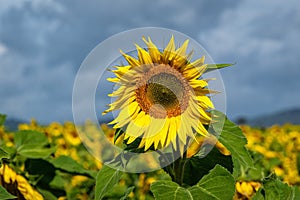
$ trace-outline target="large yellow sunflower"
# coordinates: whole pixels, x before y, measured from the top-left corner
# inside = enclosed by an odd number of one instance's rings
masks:
[[[207,95],[212,92],[207,88],[208,84],[208,79],[201,79],[202,74],[206,71],[207,66],[204,62],[205,56],[191,62],[192,52],[186,53],[189,41],[187,39],[180,47],[176,48],[173,35],[168,44],[162,52],[158,49],[149,37],[143,39],[148,48],[144,49],[136,44],[137,55],[137,59],[121,51],[121,53],[127,62],[127,65],[116,66],[112,71],[116,77],[107,80],[116,83],[117,89],[108,95],[115,98],[114,102],[108,105],[110,107],[103,114],[116,110],[120,110],[117,117],[109,124],[114,124],[114,128],[123,128],[125,134],[124,139],[128,145],[140,137],[140,142],[139,147],[148,150],[151,146],[155,149],[165,147],[172,143],[174,149],[183,152],[183,149],[189,139],[195,139],[195,134],[207,135],[208,133],[204,125],[208,125],[211,120],[211,116],[208,110],[214,108],[213,104]]]

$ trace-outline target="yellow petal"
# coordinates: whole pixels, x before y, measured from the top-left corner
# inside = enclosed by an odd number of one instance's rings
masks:
[[[129,65],[131,65],[133,67],[140,66],[140,62],[136,59],[126,54],[121,50],[120,51],[120,52],[127,61]]]
[[[145,115],[145,112],[143,111],[141,111],[128,125],[126,131],[127,134],[129,134],[134,137],[139,137],[144,134],[145,131],[148,127],[150,122],[149,115]]]
[[[117,83],[121,80],[118,78],[107,78],[107,80],[110,82]]]
[[[186,50],[188,46],[189,40],[188,39],[186,40],[185,41],[181,47],[176,50],[176,54],[181,56],[184,57],[186,56]]]
[[[193,79],[189,81],[190,86],[194,88],[198,87],[202,87],[203,88],[208,86],[208,83],[206,81],[199,79]]]
[[[172,60],[172,58],[175,54],[174,55],[175,49],[174,36],[172,36],[168,44],[164,50],[163,53],[162,57],[164,61],[165,62],[167,63]]]
[[[145,144],[146,141],[143,137],[140,143],[139,142],[139,147],[137,148],[142,148],[146,145]]]
[[[108,124],[113,124],[118,123],[113,127],[116,128],[120,128],[125,125],[127,124],[137,116],[140,108],[139,107],[137,102],[133,102],[129,104],[127,106],[121,110],[117,117],[111,122]]]
[[[127,140],[127,144],[130,144],[136,140],[136,137],[130,136],[128,142]]]
[[[196,100],[198,100],[198,105],[199,103],[201,107],[204,108],[214,108],[214,106],[212,102],[209,97],[205,96],[196,96]]]
[[[208,134],[207,130],[205,128],[202,123],[198,120],[191,120],[191,124],[192,124],[195,131],[200,134],[204,136],[207,136]]]
[[[207,119],[210,119],[210,116],[202,109],[204,108],[202,108],[196,104],[193,100],[190,100],[190,103],[189,103],[191,110],[197,119],[199,117],[199,113],[201,117],[202,116]]]
[[[127,73],[128,73],[128,71],[133,67],[129,65],[125,66],[116,66],[116,70],[110,70],[118,77],[120,77]]]
[[[156,46],[151,40],[149,36],[148,38],[148,42],[145,38],[146,37],[143,37],[143,41],[145,42],[148,47],[148,50],[154,64],[156,63],[160,63],[161,57],[161,53]]]
[[[123,94],[127,94],[132,92],[137,88],[133,87],[129,87],[122,85],[121,86],[110,94],[107,95],[110,97],[114,97],[119,96]]]
[[[166,119],[158,118],[151,117],[150,125],[149,125],[145,135],[144,137],[146,138],[155,136],[158,133],[162,130],[165,123]]]
[[[200,77],[203,73],[205,70],[207,66],[207,64],[205,64],[200,67],[194,67],[193,65],[189,64],[190,65],[187,65],[191,67],[186,67],[182,73],[186,78],[190,80],[192,79],[196,79]]]
[[[144,150],[147,151],[151,146],[154,142],[153,137],[152,137],[145,139],[145,145]]]
[[[111,111],[121,109],[125,107],[126,106],[127,106],[136,99],[135,94],[135,93],[130,92],[132,93],[126,93],[121,97],[120,97],[114,102],[108,105],[110,107],[101,114],[104,115]]]
[[[162,146],[168,146],[165,144],[167,139],[169,128],[169,122],[168,118],[165,122],[164,126],[160,132],[159,135],[161,136],[160,141]]]
[[[171,117],[173,118],[168,118],[169,120],[169,129],[166,145],[167,145],[171,143],[173,140],[173,144],[174,143],[175,140],[176,142],[176,136],[177,132],[176,121],[175,117]],[[173,145],[173,146],[176,151],[176,144],[174,144]]]
[[[139,58],[140,64],[152,64],[153,62],[148,52],[146,51],[136,44],[136,48],[138,52],[138,56]]]

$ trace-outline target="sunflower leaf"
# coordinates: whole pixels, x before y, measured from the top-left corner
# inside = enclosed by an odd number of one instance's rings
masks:
[[[199,156],[194,156],[187,161],[185,165],[184,174],[184,183],[185,183],[191,186],[197,183],[204,175],[208,174],[211,169],[212,169],[218,164],[222,166],[232,173],[233,169],[232,159],[231,156],[228,156],[221,154],[217,148],[213,148],[204,158],[200,158]]]
[[[228,63],[224,64],[208,64],[206,69],[204,73],[206,73],[217,69],[221,69],[227,67],[235,65],[237,63]]]
[[[0,185],[0,199],[3,200],[9,199],[13,199],[17,198],[17,197],[9,193],[5,188]]]
[[[245,146],[247,144],[247,140],[242,131],[239,127],[232,122],[222,113],[218,111],[215,110],[211,113],[216,116],[217,116],[215,120],[217,122],[212,125],[214,129],[217,133],[221,133],[218,139],[231,153],[234,168],[233,171],[233,176],[236,178],[241,176],[245,176],[245,171],[249,169],[254,168],[253,161],[248,151]],[[224,121],[225,118],[225,123]]]
[[[176,183],[171,181],[163,180],[158,181],[154,182],[151,186],[151,191],[153,192],[154,196],[157,200],[182,200],[180,199],[189,200],[203,199],[214,200],[231,200],[233,197],[235,189],[235,182],[233,176],[226,169],[219,165],[217,165],[211,170],[210,170],[209,174],[205,175],[195,186],[189,188],[185,188],[180,186]]]
[[[86,175],[92,178],[96,177],[96,174],[93,172],[95,171],[87,170],[80,164],[68,156],[64,156],[62,155],[50,161],[56,168],[69,173],[74,174]]]
[[[0,168],[2,165],[2,159],[9,159],[9,155],[5,150],[0,147]]]
[[[41,159],[26,159],[24,167],[25,167],[25,171],[32,177],[34,177],[34,179],[31,179],[31,182],[35,185],[42,187],[48,187],[49,183],[52,181],[55,176],[55,172],[56,168],[49,162],[45,160]]]
[[[123,172],[111,168],[105,165],[104,165],[100,171],[99,172],[96,178],[95,195],[95,200],[99,200],[103,198],[106,193],[110,191],[113,187],[114,185],[118,183],[120,179],[123,174]]]
[[[278,178],[275,174],[271,174],[268,178],[267,176],[263,181],[263,187],[259,190],[258,191],[253,198],[253,199],[257,200],[264,199],[269,200],[269,199],[288,200],[296,200],[299,198],[300,192],[298,187],[296,186],[290,186],[285,183],[284,183],[278,179]]]
[[[56,151],[56,149],[55,147],[49,148],[42,147],[38,144],[26,144],[19,146],[17,150],[17,154],[27,158],[46,158],[50,156],[50,155]]]
[[[22,130],[15,133],[14,141],[17,147],[19,147],[22,145],[26,145],[28,144],[33,145],[33,144],[41,147],[47,144],[48,142],[47,136],[44,134],[40,132],[31,130]]]

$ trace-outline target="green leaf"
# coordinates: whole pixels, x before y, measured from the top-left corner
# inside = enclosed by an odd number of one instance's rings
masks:
[[[9,155],[5,150],[0,147],[0,168],[2,165],[2,159],[9,159]]]
[[[57,200],[58,198],[52,193],[50,191],[39,188],[37,188],[38,192],[43,195],[44,199],[49,200]]]
[[[265,199],[268,200],[272,200],[276,199],[281,200],[291,200],[295,199],[295,188],[294,190],[291,186],[290,188],[286,183],[284,183],[277,179],[276,175],[274,174],[270,175],[272,176],[266,178],[263,182],[263,187],[265,191]]]
[[[6,189],[0,185],[0,199],[3,200],[12,199],[16,199],[17,197],[13,195],[6,191]]]
[[[0,114],[0,126],[4,125],[5,119],[6,121],[6,115]]]
[[[49,183],[54,179],[55,175],[55,167],[49,162],[45,160],[41,159],[26,159],[25,164],[25,171],[31,176],[35,178],[31,180],[35,182],[36,182],[37,185],[43,187],[43,188],[48,187]]]
[[[56,174],[53,179],[49,184],[50,187],[54,189],[58,189],[63,190],[65,189],[65,185],[67,184],[67,180],[61,176],[60,171],[58,171],[57,169]]]
[[[244,172],[248,169],[254,167],[252,158],[251,157],[248,151],[245,146],[247,144],[247,140],[242,131],[239,127],[232,122],[222,113],[218,111],[215,110],[211,112],[217,117],[214,120],[216,121],[213,125],[214,130],[218,133],[222,133],[221,134],[218,139],[231,153],[232,158],[234,167],[233,174],[234,177],[236,178],[240,176],[244,176]],[[221,119],[225,119],[224,125],[222,122],[224,121]]]
[[[254,200],[299,200],[300,198],[300,191],[298,187],[297,186],[291,187],[279,180],[275,174],[271,174],[270,176],[265,178],[263,181],[263,186],[257,192],[253,197]]]
[[[235,65],[237,63],[228,63],[224,64],[208,64],[205,72],[203,73],[206,73],[217,69],[221,69],[227,67]]]
[[[295,192],[295,200],[300,200],[300,188],[296,186],[294,186]]]
[[[152,183],[150,188],[153,193],[156,200],[178,200],[183,199],[187,200],[191,199],[191,200],[195,199],[191,194],[189,190],[185,188],[181,187],[176,183],[171,181],[164,180],[160,180],[153,183]]]
[[[204,175],[208,174],[211,169],[212,169],[218,164],[224,167],[229,171],[232,173],[233,169],[233,165],[231,156],[226,156],[221,153],[220,153],[218,149],[214,147],[204,158],[200,158],[199,156],[193,156],[192,158],[188,159],[185,165],[184,172],[184,183],[185,183],[191,186],[197,183]]]
[[[50,156],[50,155],[56,151],[56,147],[50,148],[41,147],[39,144],[24,144],[20,146],[19,147],[17,150],[17,154],[23,156],[27,158],[46,158]]]
[[[134,186],[130,186],[132,187],[129,187],[126,191],[125,195],[121,198],[119,199],[122,200],[126,200],[131,192],[133,191],[135,187]]]
[[[111,168],[107,166],[103,166],[101,170],[99,172],[96,179],[95,194],[95,200],[99,200],[103,198],[106,193],[116,184],[118,183],[120,179],[123,174],[123,172]]]
[[[71,173],[75,174],[86,175],[93,178],[94,177],[96,176],[95,172],[88,170],[85,169],[85,168],[70,157],[66,156],[60,156],[56,158],[55,159],[50,161],[55,167],[61,170]]]
[[[191,191],[195,191],[195,195],[197,194],[198,199],[208,199],[209,197],[213,197],[216,199],[220,199],[224,200],[228,199],[232,199],[235,191],[235,182],[234,178],[231,174],[231,173],[221,166],[220,165],[216,165],[214,169],[210,171],[210,173],[202,178],[197,185],[190,188]],[[197,188],[201,190],[198,197],[198,191],[194,188]],[[203,193],[203,196],[199,195]]]
[[[37,131],[27,130],[23,130],[15,133],[14,141],[17,147],[22,146],[20,145],[25,145],[29,144],[33,145],[33,144],[41,146],[41,147],[48,143],[48,140],[45,134],[42,133]]]
[[[214,169],[211,170],[209,174],[204,176],[196,185],[187,189],[179,186],[176,182],[168,181],[163,180],[155,182],[151,185],[151,191],[153,192],[154,196],[157,200],[196,200],[200,199],[211,200],[232,200],[235,190],[235,181],[232,175],[226,169],[219,165],[216,165]]]
[[[255,194],[252,198],[252,200],[265,200],[264,196],[262,194],[262,188],[260,188]]]

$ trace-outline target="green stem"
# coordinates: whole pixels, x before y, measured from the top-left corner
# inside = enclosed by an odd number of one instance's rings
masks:
[[[173,181],[180,185],[181,186],[183,185],[184,171],[185,166],[187,158],[186,160],[186,156],[187,156],[186,152],[184,152],[182,157],[178,158],[174,163],[174,177],[172,177]]]

